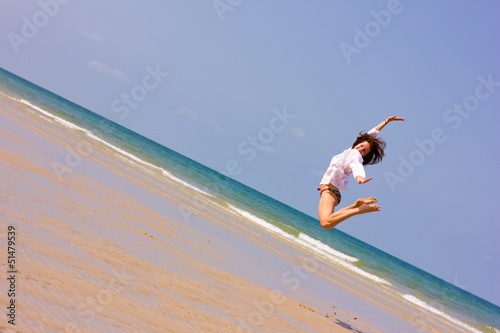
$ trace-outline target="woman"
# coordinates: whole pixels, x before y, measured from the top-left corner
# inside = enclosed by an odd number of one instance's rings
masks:
[[[389,122],[396,121],[404,121],[402,117],[392,116],[372,129],[367,133],[360,133],[352,147],[333,157],[328,168],[321,181],[318,189],[320,192],[320,199],[318,208],[319,220],[323,228],[328,229],[334,228],[338,224],[346,219],[355,215],[376,211],[380,211],[380,206],[375,204],[377,201],[375,197],[357,199],[355,203],[349,206],[343,208],[335,212],[335,207],[340,203],[341,199],[340,189],[345,190],[349,175],[352,173],[358,184],[364,184],[373,179],[366,177],[363,165],[378,164],[384,156],[385,142],[377,137],[380,132]]]

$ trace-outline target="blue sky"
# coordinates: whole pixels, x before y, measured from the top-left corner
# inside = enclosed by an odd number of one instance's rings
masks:
[[[500,305],[500,264],[497,166],[498,141],[493,129],[498,129],[500,100],[499,3],[493,0],[467,1],[386,0],[382,1],[251,1],[247,0],[165,1],[111,1],[27,0],[20,2],[0,2],[0,66],[101,115],[242,182],[316,218],[318,194],[315,189],[332,156],[350,146],[359,131],[370,129],[390,115],[406,117],[406,122],[389,124],[380,135],[388,142],[383,163],[365,168],[372,181],[362,186],[351,181],[343,195],[343,204],[365,196],[377,196],[383,211],[353,218],[337,228],[488,300]]]

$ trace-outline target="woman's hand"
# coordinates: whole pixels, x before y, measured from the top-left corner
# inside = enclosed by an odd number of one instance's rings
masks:
[[[381,131],[389,122],[394,121],[404,121],[404,118],[400,117],[394,115],[389,117],[384,121],[380,123],[380,124],[376,126],[376,130]]]
[[[360,184],[364,184],[372,180],[371,176],[370,178],[364,178],[360,176],[357,176],[356,179],[357,183]]]
[[[388,117],[385,122],[386,122],[386,124],[392,121],[404,121],[404,118],[400,117],[393,115],[395,116]]]

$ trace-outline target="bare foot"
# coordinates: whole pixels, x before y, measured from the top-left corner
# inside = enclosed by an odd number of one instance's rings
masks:
[[[374,197],[369,197],[367,198],[361,198],[357,199],[354,205],[355,207],[359,207],[364,204],[371,204],[377,202],[377,199]]]
[[[378,205],[372,204],[362,204],[358,207],[361,214],[362,214],[370,212],[380,211],[381,209],[382,208]]]

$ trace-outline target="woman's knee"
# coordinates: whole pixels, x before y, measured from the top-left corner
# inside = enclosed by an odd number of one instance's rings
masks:
[[[329,229],[331,228],[331,224],[329,220],[326,218],[320,218],[319,221],[321,226],[325,229]]]

